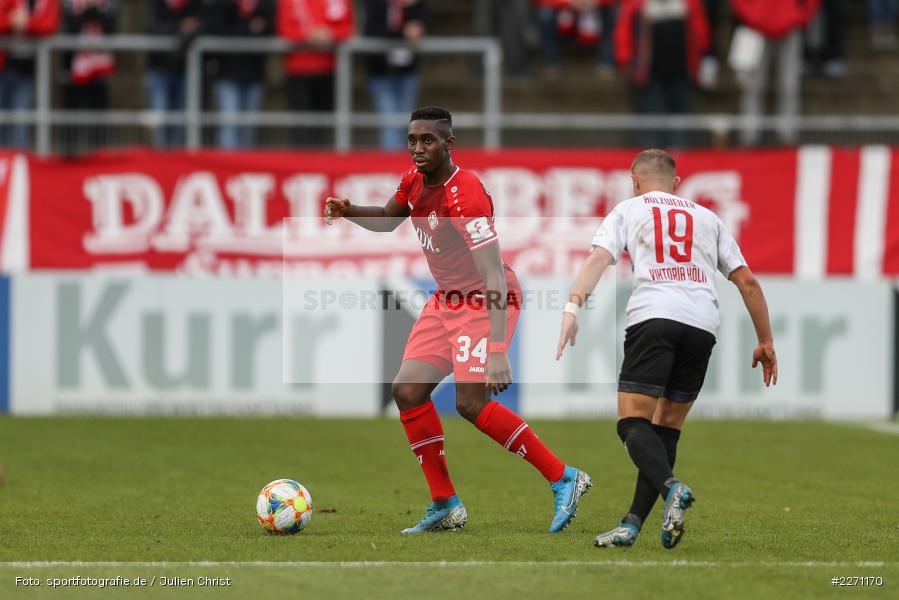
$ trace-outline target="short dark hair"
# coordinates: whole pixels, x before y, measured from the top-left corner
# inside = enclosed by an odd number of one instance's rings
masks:
[[[444,122],[447,126],[452,127],[452,115],[447,109],[437,106],[428,106],[417,109],[413,112],[409,121],[424,120],[429,120]]]
[[[644,166],[652,172],[659,175],[672,176],[676,176],[676,165],[674,157],[668,152],[662,149],[648,149],[639,153],[634,159],[631,166],[631,172],[635,174],[638,168]]]

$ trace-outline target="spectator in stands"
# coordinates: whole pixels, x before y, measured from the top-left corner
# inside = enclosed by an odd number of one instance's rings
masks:
[[[148,6],[146,21],[146,33],[153,35],[168,36],[178,36],[181,43],[178,51],[171,53],[153,53],[149,54],[146,78],[147,104],[152,111],[183,111],[185,107],[185,49],[199,32],[201,12],[201,0],[153,0]],[[157,148],[164,148],[183,145],[184,141],[183,127],[164,126],[154,129],[154,143]]]
[[[614,43],[612,37],[621,0],[533,0],[536,8],[536,19],[540,36],[541,56],[545,75],[551,78],[558,77],[561,71],[561,56],[564,46],[572,40],[583,46],[597,46],[597,71],[604,78],[614,77]]]
[[[102,49],[87,49],[76,51],[68,55],[66,62],[68,66],[68,81],[63,87],[63,108],[71,110],[91,110],[98,111],[107,109],[109,105],[108,77],[115,71],[116,63],[112,53]],[[118,0],[64,0],[64,28],[67,33],[93,39],[114,33],[117,27],[119,7]],[[86,142],[91,149],[104,145],[106,137],[104,127],[100,125],[89,127],[86,131]],[[68,130],[66,137],[66,152],[74,152],[76,143],[75,130]]]
[[[820,0],[731,0],[733,10],[737,18],[745,27],[735,32],[734,47],[742,48],[743,57],[736,56],[732,47],[731,62],[740,59],[743,65],[736,73],[744,88],[742,100],[742,111],[744,116],[742,138],[744,144],[756,144],[759,138],[759,123],[769,75],[775,61],[778,69],[778,87],[779,123],[777,128],[780,139],[785,143],[795,143],[800,103],[802,49],[802,31],[814,16],[820,5]]]
[[[257,112],[261,109],[264,90],[265,54],[257,53],[219,53],[211,56],[209,65],[214,74],[213,93],[218,112],[225,116]],[[212,35],[247,37],[272,35],[274,31],[275,0],[217,0],[207,4],[204,28]],[[255,127],[243,125],[223,124],[218,129],[218,148],[229,150],[253,147],[255,143]]]
[[[844,57],[844,40],[846,27],[845,18],[845,0],[822,0],[822,7],[821,16],[823,20],[823,46],[821,51],[822,69],[824,75],[831,78],[838,79],[843,78],[846,74],[847,69]]]
[[[613,79],[615,70],[614,47],[614,38],[613,34],[618,17],[620,0],[597,0],[596,8],[599,30],[597,68],[600,77],[604,79]]]
[[[335,103],[334,90],[335,57],[334,44],[344,41],[353,35],[355,29],[353,3],[349,0],[279,0],[278,17],[278,35],[295,42],[313,47],[289,54],[285,60],[288,102],[291,110],[306,112],[313,111],[318,112],[333,111]],[[323,145],[327,139],[327,132],[319,128],[301,128],[298,132],[296,142],[301,145]]]
[[[368,85],[371,99],[377,112],[383,115],[404,114],[406,120],[417,104],[419,81],[417,60],[413,48],[406,46],[385,53],[369,55],[367,59]],[[424,24],[425,8],[423,0],[364,0],[362,5],[364,10],[363,32],[365,36],[402,40],[413,43],[421,39],[425,32]],[[380,129],[380,146],[387,150],[398,150],[407,147],[407,127],[385,126]]]
[[[721,53],[719,49],[718,38],[721,22],[721,8],[722,0],[704,0],[703,4],[709,26],[709,47],[700,62],[699,70],[697,74],[697,82],[703,89],[712,89],[717,86],[720,68]]]
[[[479,0],[475,3],[475,30],[478,36],[498,37],[502,48],[506,73],[513,77],[525,76],[528,72],[525,48],[525,37],[530,24],[530,0]]]
[[[561,74],[561,59],[562,37],[559,29],[561,9],[566,6],[567,0],[533,0],[535,7],[535,15],[539,33],[540,43],[540,53],[544,75],[554,79]],[[569,27],[564,22],[560,26]]]
[[[895,50],[899,45],[895,29],[897,17],[899,10],[899,0],[868,0],[868,7],[870,26],[870,43],[872,48],[876,50]]]
[[[33,38],[50,35],[56,32],[59,26],[59,0],[0,0],[0,35]],[[28,50],[11,48],[5,52],[0,51],[0,110],[27,111],[33,109],[35,92],[34,77],[34,54]],[[30,126],[24,123],[0,127],[0,144],[7,147],[26,149],[30,147]]]
[[[685,114],[691,111],[691,82],[696,78],[701,58],[709,47],[709,29],[701,0],[624,0],[615,32],[616,60],[625,69],[631,82],[635,112],[639,114],[663,113],[672,114]],[[643,129],[638,137],[640,147],[665,146],[684,147],[687,140],[686,131],[675,130],[669,136]]]

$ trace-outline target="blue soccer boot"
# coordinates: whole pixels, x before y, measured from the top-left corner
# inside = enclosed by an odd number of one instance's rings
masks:
[[[464,527],[467,522],[467,512],[457,495],[441,503],[434,502],[426,511],[425,515],[418,524],[413,527],[404,529],[402,534],[413,534],[451,530]]]
[[[554,516],[549,529],[551,533],[560,532],[566,528],[575,516],[581,497],[588,492],[592,485],[590,477],[584,472],[569,466],[566,466],[561,479],[550,485],[554,495]]]

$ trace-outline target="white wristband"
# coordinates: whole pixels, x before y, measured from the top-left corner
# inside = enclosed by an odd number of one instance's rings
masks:
[[[573,302],[567,302],[562,312],[566,312],[576,316],[578,311],[581,307],[577,304]]]

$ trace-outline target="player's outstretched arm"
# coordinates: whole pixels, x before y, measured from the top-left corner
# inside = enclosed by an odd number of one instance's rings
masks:
[[[410,214],[407,206],[403,205],[392,196],[384,207],[374,206],[355,206],[348,199],[328,197],[326,201],[324,213],[327,224],[332,224],[333,220],[343,217],[368,230],[378,232],[387,232],[395,230]]]
[[[766,387],[777,383],[778,371],[777,361],[767,303],[761,286],[757,279],[748,267],[743,266],[736,269],[729,275],[729,279],[734,283],[740,292],[757,334],[758,344],[752,355],[752,367],[754,368],[761,363],[763,368],[763,377]]]
[[[487,307],[490,320],[490,346],[496,343],[505,345],[506,337],[506,313],[508,301],[508,291],[499,244],[493,243],[470,253],[484,282]],[[486,385],[489,393],[497,394],[507,389],[512,382],[512,371],[506,352],[488,352]]]
[[[584,305],[598,283],[608,265],[612,263],[614,257],[606,249],[599,246],[594,246],[578,273],[572,286],[569,296],[569,302],[580,307]],[[575,346],[578,324],[574,309],[570,310],[563,311],[563,319],[559,342],[557,347],[556,360],[560,359],[566,345]]]

